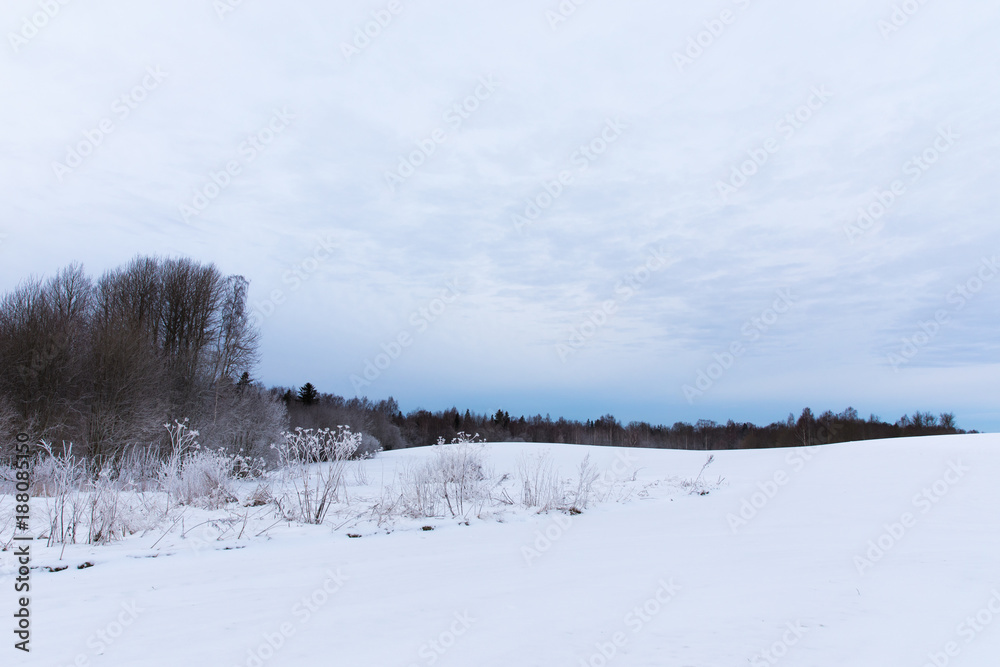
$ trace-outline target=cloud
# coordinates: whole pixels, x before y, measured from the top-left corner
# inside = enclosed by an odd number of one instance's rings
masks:
[[[310,380],[325,390],[353,393],[349,378],[455,275],[470,287],[370,388],[372,396],[394,395],[437,408],[475,396],[483,409],[533,394],[568,415],[608,403],[632,417],[673,422],[673,414],[725,418],[753,403],[757,420],[781,418],[790,399],[833,408],[857,394],[875,411],[905,394],[914,408],[967,411],[981,428],[1000,423],[979,392],[979,375],[998,361],[994,339],[999,283],[990,283],[897,373],[888,358],[974,274],[982,258],[1000,252],[993,179],[998,155],[998,96],[992,82],[1000,56],[994,37],[1000,13],[995,3],[927,4],[903,21],[886,5],[853,1],[821,6],[741,0],[716,6],[588,2],[554,25],[546,13],[559,3],[367,2],[278,4],[247,0],[220,11],[211,1],[125,6],[108,0],[67,4],[15,49],[38,4],[16,0],[0,16],[9,47],[0,60],[7,103],[0,108],[0,188],[4,285],[80,260],[97,273],[140,253],[188,254],[250,278],[255,303],[282,289],[287,299],[264,324],[264,381],[291,384]],[[785,288],[801,300],[693,407],[680,389]],[[661,247],[672,258],[563,364],[556,350],[649,251]],[[844,231],[898,180],[905,191],[856,239]],[[115,125],[61,181],[53,169],[106,119]],[[233,163],[240,167],[198,215],[185,221],[182,209]],[[331,236],[338,248],[293,290],[288,276]],[[959,137],[916,172],[912,160],[928,154],[943,127]],[[135,99],[149,68],[162,68],[167,77]],[[547,203],[527,227],[515,222],[540,195]],[[266,132],[277,109],[294,116],[281,132]],[[385,174],[398,172],[403,159],[413,171],[390,189]],[[625,125],[614,141],[599,141],[609,122]],[[573,178],[551,195],[563,172]]]

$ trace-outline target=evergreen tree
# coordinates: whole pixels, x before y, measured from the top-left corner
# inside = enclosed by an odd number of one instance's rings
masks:
[[[304,405],[308,406],[316,404],[318,402],[319,394],[318,390],[310,382],[306,382],[298,391],[297,398]]]

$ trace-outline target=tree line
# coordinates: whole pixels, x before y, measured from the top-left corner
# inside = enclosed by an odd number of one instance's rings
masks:
[[[0,298],[0,433],[5,433],[0,454],[10,453],[17,432],[62,448],[73,444],[74,452],[96,461],[118,456],[130,446],[152,446],[169,454],[170,443],[165,425],[185,418],[207,446],[266,457],[285,429],[348,426],[363,436],[362,450],[397,449],[449,441],[462,432],[491,441],[517,441],[685,449],[718,449],[779,447],[891,437],[961,433],[952,414],[934,415],[919,412],[890,423],[873,416],[863,419],[852,409],[815,415],[807,408],[800,416],[763,426],[747,423],[702,421],[668,426],[635,421],[624,424],[609,414],[585,422],[539,415],[513,417],[505,410],[485,415],[455,408],[440,411],[414,410],[404,415],[395,399],[373,400],[322,393],[313,385],[268,388],[251,378],[259,357],[260,336],[247,308],[248,281],[240,275],[225,275],[215,266],[184,258],[139,257],[94,279],[75,263],[48,279],[29,278]]]
[[[672,425],[653,425],[643,421],[623,423],[610,414],[582,421],[538,415],[513,417],[502,408],[493,414],[480,414],[454,408],[439,411],[413,410],[404,415],[394,399],[373,402],[366,398],[347,399],[333,394],[319,393],[310,382],[296,391],[290,388],[273,389],[288,406],[292,424],[310,427],[347,423],[366,432],[376,433],[384,449],[432,445],[442,438],[448,442],[462,432],[493,442],[509,441],[696,450],[747,449],[804,446],[887,438],[966,433],[957,427],[954,415],[947,413],[939,415],[923,412],[903,416],[894,422],[887,422],[874,415],[864,419],[851,407],[837,414],[827,410],[818,416],[808,407],[797,417],[790,413],[786,420],[761,426],[746,422],[729,421],[724,424],[702,419],[694,424],[677,422]]]

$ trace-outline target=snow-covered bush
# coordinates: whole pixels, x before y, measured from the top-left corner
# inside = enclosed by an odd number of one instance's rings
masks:
[[[16,471],[11,465],[0,463],[0,495],[10,495],[16,492]]]
[[[48,544],[75,543],[78,529],[83,521],[80,491],[87,478],[86,462],[72,453],[72,444],[62,456],[55,455],[50,444],[43,441],[39,446],[44,452],[35,463],[32,472],[32,496],[37,498],[44,497],[51,499],[51,504],[47,504],[48,508],[49,527]]]
[[[99,470],[89,472],[87,460],[73,454],[70,444],[63,453],[56,455],[49,443],[41,442],[42,453],[33,470],[33,496],[45,498],[48,517],[48,544],[74,544],[81,541],[90,544],[100,544],[123,538],[156,523],[162,516],[157,504],[147,502],[142,493],[136,491],[121,479],[112,460],[105,461]]]
[[[538,513],[553,510],[583,511],[596,498],[597,492],[594,488],[601,475],[587,454],[578,466],[576,479],[562,479],[554,465],[549,452],[545,451],[532,456],[526,454],[518,459],[518,481],[521,491],[521,504],[526,508],[537,508]]]
[[[415,517],[445,516],[464,517],[481,513],[484,506],[488,503],[493,486],[491,473],[486,464],[484,449],[477,436],[469,437],[462,433],[449,445],[445,445],[442,437],[433,448],[434,452],[430,460],[421,465],[405,470],[401,479],[402,491],[401,495],[402,505],[408,514]]]
[[[39,444],[40,452],[32,467],[31,475],[32,483],[31,496],[36,497],[65,497],[71,492],[80,489],[86,479],[87,473],[86,460],[73,454],[73,445],[69,444],[61,455],[55,454],[50,443],[44,441]]]
[[[164,465],[161,480],[161,487],[175,503],[187,505],[200,504],[210,508],[217,508],[236,500],[232,487],[233,462],[232,457],[220,451],[214,451],[197,447],[192,451],[188,452],[175,463],[169,462]]]
[[[271,446],[276,450],[283,479],[284,490],[276,499],[282,513],[288,518],[314,524],[322,524],[332,504],[337,501],[339,492],[343,485],[343,477],[347,461],[355,456],[362,442],[362,434],[351,432],[350,427],[340,426],[336,431],[328,428],[318,430],[298,428],[293,432],[284,432],[282,443]]]
[[[141,491],[152,491],[159,490],[159,479],[163,463],[156,449],[152,447],[132,445],[123,449],[120,455],[115,457],[109,462],[113,477],[120,488]]]
[[[518,481],[521,493],[521,504],[526,508],[538,508],[539,512],[546,511],[561,506],[564,500],[562,486],[548,450],[541,453],[533,455],[524,454],[518,458]]]
[[[134,533],[154,525],[162,518],[162,510],[157,504],[146,502],[142,494],[124,489],[113,477],[113,471],[110,465],[106,464],[91,482],[86,492],[81,494],[85,504],[87,531],[87,544],[101,544],[124,538]]]
[[[367,433],[363,433],[361,439],[360,444],[354,456],[355,458],[364,459],[374,458],[383,449],[378,439]]]
[[[595,493],[594,488],[595,484],[601,476],[597,468],[590,460],[590,456],[588,453],[578,466],[577,475],[577,481],[575,487],[572,492],[572,505],[570,509],[580,511],[587,509]]]
[[[261,481],[257,485],[253,492],[244,504],[246,507],[258,507],[266,505],[273,501],[272,490],[268,483]]]
[[[187,505],[199,504],[212,509],[237,501],[232,485],[235,477],[259,477],[263,469],[263,460],[246,457],[242,453],[230,454],[223,451],[204,448],[197,441],[200,432],[188,428],[187,421],[176,421],[172,424],[166,424],[170,437],[170,454],[166,462],[162,463],[158,474],[160,487],[174,502]]]

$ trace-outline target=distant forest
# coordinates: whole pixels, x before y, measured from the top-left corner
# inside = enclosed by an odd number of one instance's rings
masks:
[[[695,424],[652,425],[644,422],[621,423],[610,414],[583,422],[545,416],[512,416],[501,408],[491,416],[453,409],[434,412],[419,409],[404,414],[395,400],[350,399],[320,392],[313,386],[267,388],[252,377],[259,358],[260,335],[247,304],[248,282],[243,276],[222,274],[215,266],[190,260],[141,256],[94,279],[75,263],[48,279],[30,278],[0,297],[0,458],[12,453],[17,433],[64,451],[72,444],[74,453],[99,462],[140,446],[168,454],[173,445],[165,425],[187,419],[205,447],[267,458],[286,429],[347,426],[364,435],[363,451],[421,446],[455,438],[461,432],[490,441],[528,441],[659,448],[710,449],[782,447],[879,438],[960,433],[953,416],[917,412],[890,424],[872,416],[865,420],[850,408],[839,414],[805,412],[763,427],[747,423],[699,421]]]
[[[313,428],[347,424],[376,438],[385,450],[435,444],[440,437],[449,443],[460,431],[492,442],[511,441],[565,443],[611,446],[705,450],[792,447],[886,438],[966,433],[956,426],[954,415],[917,412],[889,424],[873,415],[864,420],[852,407],[838,414],[828,411],[816,416],[808,407],[797,418],[790,413],[786,420],[763,426],[730,420],[725,425],[703,419],[694,424],[678,422],[670,426],[634,421],[624,424],[609,414],[595,420],[579,421],[538,415],[512,417],[507,411],[499,410],[493,415],[478,414],[453,408],[441,411],[413,410],[404,415],[394,399],[378,401],[319,393],[310,382],[297,390],[277,388],[271,390],[286,404],[291,427]]]

